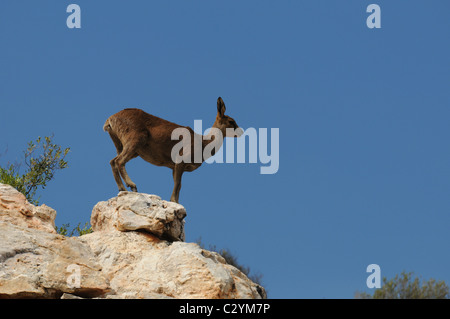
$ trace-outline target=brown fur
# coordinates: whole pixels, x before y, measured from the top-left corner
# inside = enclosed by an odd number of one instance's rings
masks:
[[[122,179],[131,190],[137,192],[136,184],[131,181],[125,169],[125,164],[132,159],[139,156],[146,161],[157,166],[166,166],[173,170],[174,187],[172,195],[170,200],[178,203],[181,184],[181,178],[184,171],[192,171],[200,167],[202,163],[194,163],[192,155],[192,163],[174,163],[171,156],[172,148],[180,141],[171,139],[171,134],[174,129],[182,127],[189,130],[192,138],[191,147],[192,147],[191,154],[194,154],[194,131],[189,127],[179,125],[149,114],[139,109],[125,109],[107,118],[105,123],[103,129],[108,132],[117,150],[117,156],[110,161],[114,177],[120,191],[126,190],[122,182]],[[213,127],[218,128],[222,133],[225,138],[226,128],[230,128],[237,129],[238,127],[234,120],[224,114],[226,109],[223,100],[219,97],[217,101],[217,115]],[[202,155],[204,148],[213,140],[206,140],[202,139]],[[203,162],[207,158],[202,158]]]

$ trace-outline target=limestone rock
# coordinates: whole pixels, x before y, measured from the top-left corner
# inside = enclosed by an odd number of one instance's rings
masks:
[[[118,196],[96,205],[93,210],[91,220],[94,232],[80,237],[67,237],[57,234],[54,229],[55,210],[44,205],[37,207],[27,202],[24,196],[11,187],[0,183],[0,298],[156,298],[266,298],[265,289],[254,283],[235,267],[227,264],[220,254],[202,249],[197,244],[184,242],[184,219],[186,212],[183,206],[161,200],[159,196],[137,193],[121,192]]]
[[[0,184],[0,221],[4,221],[18,226],[40,230],[56,234],[54,221],[56,216],[56,211],[45,205],[39,206],[37,207],[29,203],[24,195],[9,185]]]
[[[109,294],[107,298],[261,298],[265,297],[264,289],[247,278],[243,273],[233,266],[226,264],[224,258],[217,253],[201,249],[197,244],[180,242],[169,242],[158,238],[150,234],[135,232],[95,232],[80,237],[81,241],[89,245],[102,267],[102,272],[109,280],[113,293]]]
[[[75,238],[68,238],[64,236],[30,228],[25,228],[2,221],[0,221],[0,298],[56,298],[65,292],[81,296],[94,297],[105,294],[110,290],[108,282],[101,272],[101,265],[97,262],[96,258],[89,248],[81,243]],[[72,274],[70,266],[77,267],[81,278],[80,285],[70,285],[70,278]]]
[[[65,293],[74,293],[78,295],[92,297],[102,295],[109,291],[109,284],[105,278],[100,272],[101,268],[88,246],[82,244],[75,238],[68,238],[56,233],[54,225],[56,211],[45,205],[37,207],[31,204],[26,200],[25,196],[9,185],[0,184],[0,298],[55,298]],[[68,284],[70,265],[74,265],[84,279],[77,285]]]
[[[164,238],[172,241],[185,240],[184,227],[186,212],[182,205],[162,200],[159,196],[133,192],[120,192],[118,196],[111,199],[105,202],[99,202],[94,208],[91,217],[91,224],[94,231],[129,231],[142,230],[151,233],[160,238]]]

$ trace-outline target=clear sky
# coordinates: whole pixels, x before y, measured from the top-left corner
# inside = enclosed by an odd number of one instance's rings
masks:
[[[27,142],[42,136],[55,135],[54,142],[72,149],[68,156],[69,168],[59,172],[41,194],[41,201],[57,210],[56,225],[86,223],[96,202],[115,197],[118,191],[108,162],[116,155],[114,145],[102,128],[107,117],[126,107],[136,107],[176,123],[193,127],[195,120],[203,120],[204,130],[215,121],[217,96],[224,98],[228,113],[243,128],[279,128],[279,171],[272,175],[260,175],[261,164],[205,164],[195,172],[184,174],[180,200],[187,210],[186,227],[187,241],[196,241],[200,236],[205,244],[229,249],[238,256],[240,262],[263,275],[263,283],[272,298],[352,298],[356,290],[371,292],[366,286],[366,266],[374,263],[380,266],[382,276],[392,277],[403,270],[412,271],[426,279],[441,279],[450,284],[450,143],[450,19],[450,2],[446,0],[300,1],[115,1],[57,0],[23,1],[1,0],[0,9],[0,163],[20,161]],[[150,165],[138,157],[127,164],[128,173],[141,192],[156,194],[168,200],[174,187],[170,169]],[[66,8],[72,2],[81,7],[81,29],[68,29]],[[381,29],[368,29],[366,6],[378,3],[381,9]]]

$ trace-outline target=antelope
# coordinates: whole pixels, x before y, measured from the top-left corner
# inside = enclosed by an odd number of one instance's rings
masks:
[[[125,168],[125,164],[132,159],[139,156],[146,161],[154,165],[171,168],[174,182],[174,186],[170,201],[178,203],[181,186],[181,180],[183,172],[190,172],[196,170],[208,158],[203,156],[198,162],[173,160],[172,149],[178,142],[172,138],[172,132],[179,128],[188,129],[193,142],[195,138],[201,138],[201,144],[191,143],[190,155],[195,153],[194,146],[201,147],[203,151],[210,143],[214,143],[214,150],[218,150],[223,145],[223,138],[217,138],[212,134],[213,128],[220,131],[224,137],[238,137],[243,134],[243,130],[239,128],[234,119],[224,114],[226,109],[224,102],[220,96],[217,100],[217,113],[215,121],[209,134],[204,136],[197,134],[189,127],[176,124],[147,113],[140,109],[132,108],[125,109],[109,117],[103,127],[104,131],[108,132],[117,150],[117,155],[110,162],[114,178],[120,191],[126,191],[122,179],[133,192],[137,192],[136,184],[130,179]],[[183,155],[184,147],[179,156]]]

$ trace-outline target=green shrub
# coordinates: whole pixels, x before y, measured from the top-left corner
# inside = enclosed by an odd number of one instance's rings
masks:
[[[80,236],[91,233],[93,232],[92,228],[89,223],[90,222],[86,222],[83,227],[80,227],[81,223],[77,223],[79,224],[69,232],[69,230],[70,224],[64,224],[60,227],[56,227],[56,229],[57,233],[62,235],[71,237],[74,236]]]
[[[39,205],[39,198],[35,198],[38,188],[45,189],[49,181],[53,179],[56,170],[67,168],[68,164],[65,158],[71,148],[62,149],[59,145],[52,143],[53,136],[43,138],[39,137],[35,142],[29,142],[26,151],[24,151],[24,162],[17,164],[7,164],[6,167],[0,167],[0,183],[8,184],[15,188],[26,196],[27,200],[34,205]],[[24,163],[26,166],[24,173],[20,173],[21,167]]]
[[[374,291],[373,295],[364,292],[362,293],[358,292],[355,294],[355,298],[362,299],[449,299],[450,295],[449,286],[443,281],[437,281],[432,278],[427,281],[423,281],[418,277],[414,277],[412,272],[408,273],[404,271],[400,275],[396,274],[394,278],[388,280],[385,276],[383,279],[383,283],[382,287]]]

